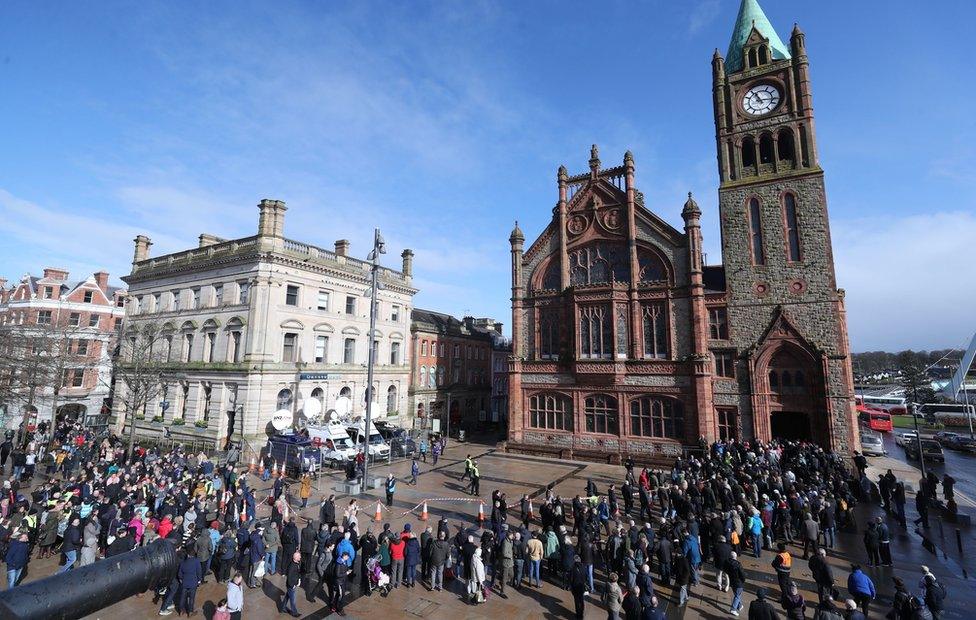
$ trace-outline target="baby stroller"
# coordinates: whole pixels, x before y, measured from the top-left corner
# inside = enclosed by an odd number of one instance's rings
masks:
[[[384,573],[381,568],[379,556],[375,556],[367,561],[367,572],[370,583],[371,589],[379,591],[382,596],[387,596],[390,591],[390,577]]]

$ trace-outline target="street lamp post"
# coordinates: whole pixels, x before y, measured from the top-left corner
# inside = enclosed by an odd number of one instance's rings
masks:
[[[374,246],[367,258],[372,262],[371,273],[370,302],[370,326],[367,339],[368,355],[366,401],[366,411],[363,444],[364,453],[363,476],[363,484],[360,492],[365,492],[369,487],[369,479],[368,475],[369,467],[369,440],[372,420],[373,384],[376,349],[374,342],[376,319],[376,304],[378,287],[379,259],[380,255],[386,253],[384,241],[378,228],[374,230]]]
[[[922,448],[922,442],[918,426],[917,409],[917,404],[914,402],[911,403],[911,412],[916,433],[916,439],[918,448],[922,477],[924,480],[926,477],[926,472],[924,460],[924,454]]]

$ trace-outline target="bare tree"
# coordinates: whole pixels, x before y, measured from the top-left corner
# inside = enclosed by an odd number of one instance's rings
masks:
[[[69,316],[61,314],[49,322],[6,323],[0,327],[0,402],[5,402],[8,414],[12,405],[23,413],[20,425],[22,442],[26,443],[29,423],[39,404],[49,404],[52,412],[52,427],[57,421],[58,401],[65,387],[82,387],[86,371],[98,364],[90,331],[83,328]]]
[[[162,391],[167,380],[167,366],[172,334],[166,332],[157,322],[141,322],[128,328],[122,336],[114,366],[114,377],[115,393],[113,401],[119,404],[114,407],[120,416],[119,425],[121,430],[127,421],[129,425],[127,457],[131,460],[134,447],[136,419],[140,412],[145,413],[148,404],[155,401]]]

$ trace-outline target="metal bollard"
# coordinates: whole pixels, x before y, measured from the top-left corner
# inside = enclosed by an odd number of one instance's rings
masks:
[[[961,537],[961,532],[959,528],[957,528],[956,531],[956,537],[957,547],[958,549],[960,554],[963,554],[963,547]]]

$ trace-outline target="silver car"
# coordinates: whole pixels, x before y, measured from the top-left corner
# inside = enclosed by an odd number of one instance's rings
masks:
[[[860,437],[862,450],[862,454],[869,456],[882,456],[886,455],[886,450],[885,452],[883,441],[880,435],[872,434],[862,434]]]

